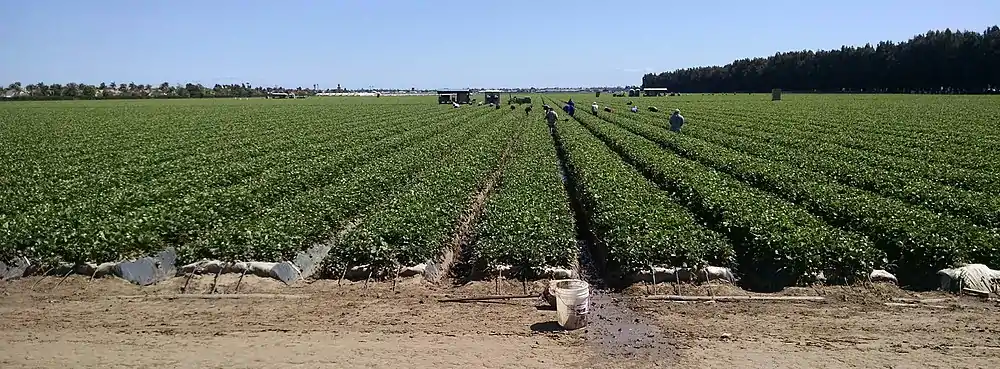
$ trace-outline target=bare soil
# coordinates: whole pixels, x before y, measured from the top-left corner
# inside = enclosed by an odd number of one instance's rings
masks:
[[[746,294],[729,286],[635,287],[623,294],[594,293],[589,327],[568,333],[559,329],[554,312],[535,299],[471,303],[440,303],[439,298],[497,293],[492,282],[473,283],[460,287],[434,286],[417,277],[398,283],[343,283],[326,280],[285,286],[279,282],[247,276],[240,287],[240,294],[273,294],[231,299],[167,298],[178,294],[185,281],[180,277],[145,289],[114,278],[90,280],[73,275],[57,287],[60,277],[31,278],[0,284],[0,368],[184,367],[189,368],[387,368],[410,367],[443,368],[847,368],[1000,368],[1000,308],[995,303],[969,298],[917,307],[892,307],[884,305],[891,297],[915,297],[893,287],[790,289],[781,294],[827,296],[825,302],[702,302],[684,303],[642,300],[639,296],[647,293],[708,295]],[[188,293],[209,292],[213,275],[193,278]],[[220,291],[231,294],[239,276],[222,275]],[[502,294],[523,294],[520,282],[504,284]],[[543,282],[528,285],[532,292],[541,292]],[[935,292],[920,297],[949,297]]]

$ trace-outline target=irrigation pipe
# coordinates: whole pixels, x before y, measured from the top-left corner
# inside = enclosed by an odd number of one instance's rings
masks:
[[[438,302],[468,302],[477,301],[500,300],[516,299],[533,298],[537,298],[540,296],[536,294],[526,294],[524,295],[498,295],[480,296],[474,297],[456,298],[438,299]]]
[[[926,304],[906,303],[897,303],[889,302],[884,305],[891,307],[900,307],[923,308],[947,309],[947,306],[937,305]]]
[[[934,298],[928,299],[906,298],[893,298],[890,300],[894,302],[909,303],[937,303],[957,301],[959,299],[953,298]]]
[[[181,299],[209,299],[213,300],[222,299],[306,299],[312,295],[300,294],[173,294],[171,295],[138,295],[110,296],[114,298],[125,299],[164,299],[168,300]]]
[[[716,301],[720,302],[735,301],[825,301],[825,297],[817,296],[694,296],[672,295],[652,295],[644,297],[646,300],[661,301]]]

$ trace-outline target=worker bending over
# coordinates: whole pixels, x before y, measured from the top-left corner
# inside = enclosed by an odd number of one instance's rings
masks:
[[[557,121],[558,117],[558,116],[554,109],[548,108],[546,114],[546,118],[547,122],[551,125],[555,123]]]
[[[680,114],[679,109],[675,109],[669,119],[670,125],[670,130],[679,133],[681,128],[685,121],[684,117]]]
[[[597,115],[599,108],[598,104],[595,102],[594,102],[591,107],[592,109],[592,114]]]
[[[631,106],[630,110],[632,111],[630,112],[637,113],[638,111],[638,110],[637,106],[633,105],[634,106]]]

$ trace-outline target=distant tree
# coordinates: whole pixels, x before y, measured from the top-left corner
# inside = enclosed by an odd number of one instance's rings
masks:
[[[645,74],[642,79],[642,87],[663,87],[680,92],[765,92],[775,88],[802,91],[929,92],[982,92],[1000,85],[1000,31],[1000,27],[993,26],[980,33],[967,31],[957,32],[947,29],[943,31],[930,31],[898,44],[887,41],[856,47],[844,46],[836,50],[778,52],[774,56],[740,59],[724,66],[687,68],[658,74]]]
[[[35,85],[35,90],[37,91],[37,95],[42,97],[49,96],[50,92],[49,86],[48,86],[44,83],[40,82],[36,84]]]
[[[85,85],[80,85],[80,97],[87,99],[92,99],[97,97],[97,89],[94,85],[89,85],[83,84]]]

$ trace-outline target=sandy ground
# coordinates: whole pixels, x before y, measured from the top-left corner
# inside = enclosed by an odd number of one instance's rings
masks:
[[[395,285],[375,282],[366,289],[362,282],[338,286],[335,280],[285,286],[276,281],[246,277],[238,293],[270,295],[232,299],[167,298],[178,293],[185,282],[182,277],[143,289],[113,278],[94,280],[73,276],[56,286],[60,278],[29,278],[0,285],[0,368],[100,368],[149,366],[195,368],[387,368],[410,367],[445,368],[841,368],[1000,368],[1000,308],[994,303],[965,298],[924,307],[889,307],[884,304],[889,298],[915,295],[890,288],[830,288],[788,290],[784,294],[824,294],[826,302],[708,302],[684,303],[641,300],[636,295],[651,293],[709,294],[705,286],[676,289],[666,285],[653,292],[637,287],[625,294],[594,294],[590,327],[566,333],[558,329],[555,313],[535,298],[487,303],[440,303],[439,298],[497,293],[493,283],[477,283],[459,287],[436,287],[414,278]],[[193,279],[187,292],[204,296],[211,283],[211,276]],[[220,277],[221,292],[233,293],[236,276]],[[746,294],[732,287],[716,286],[712,294]],[[518,283],[504,285],[503,293],[523,294],[522,285]],[[541,292],[542,282],[528,287]]]

